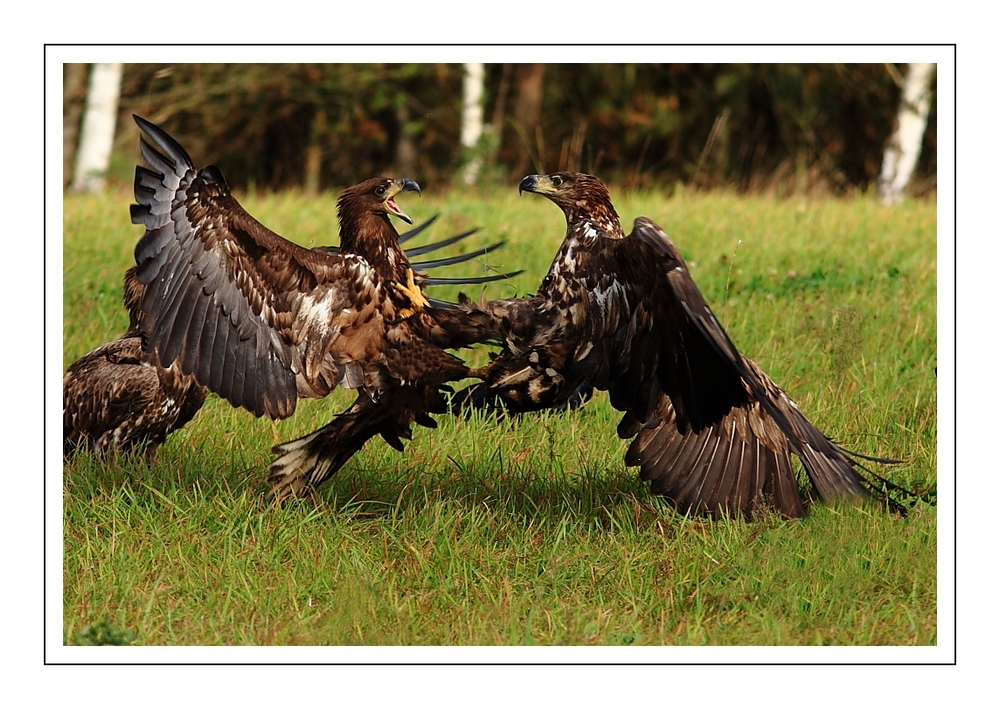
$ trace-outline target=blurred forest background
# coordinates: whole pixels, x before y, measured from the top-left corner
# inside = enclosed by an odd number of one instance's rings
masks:
[[[130,117],[134,112],[158,123],[181,142],[199,165],[218,164],[233,187],[274,190],[297,187],[310,193],[343,187],[378,174],[405,175],[436,189],[473,181],[481,187],[515,184],[525,174],[563,169],[587,171],[622,187],[670,189],[680,184],[693,189],[726,189],[742,193],[851,195],[875,190],[898,115],[907,64],[480,64],[479,128],[470,142],[462,127],[468,120],[468,64],[127,64],[122,67],[109,182],[131,184],[138,134]],[[64,187],[71,181],[92,65],[67,63],[64,67]],[[911,196],[933,195],[936,188],[936,108],[932,100],[915,169],[906,192]]]

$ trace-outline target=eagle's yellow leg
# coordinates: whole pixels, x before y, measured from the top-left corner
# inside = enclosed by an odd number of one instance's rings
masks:
[[[407,268],[407,282],[405,286],[397,282],[393,283],[394,287],[409,300],[411,307],[401,309],[398,313],[399,319],[404,319],[409,317],[429,306],[429,302],[420,289],[414,282],[414,275],[412,269]]]

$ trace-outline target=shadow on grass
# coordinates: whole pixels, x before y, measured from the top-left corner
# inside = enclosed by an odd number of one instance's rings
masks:
[[[434,504],[455,504],[526,521],[573,519],[597,527],[616,524],[620,518],[653,519],[675,514],[668,501],[650,494],[646,485],[629,470],[593,467],[572,471],[532,464],[508,464],[497,454],[466,467],[451,459],[427,469],[415,467],[402,455],[390,461],[387,455],[383,465],[370,466],[353,461],[309,497],[285,503],[276,513],[296,517],[326,512],[357,519],[390,520],[415,516]],[[266,462],[239,458],[225,464],[214,464],[192,452],[178,452],[175,457],[163,456],[150,463],[140,456],[95,456],[83,451],[63,466],[63,487],[67,502],[125,496],[130,504],[148,508],[166,505],[193,506],[206,499],[245,500],[245,504],[260,513],[274,508],[266,480]]]

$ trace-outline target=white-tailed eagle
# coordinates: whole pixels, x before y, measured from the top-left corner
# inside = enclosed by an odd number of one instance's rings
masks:
[[[135,117],[147,140],[140,140],[141,153],[152,169],[137,165],[132,220],[147,229],[135,249],[138,279],[144,286],[139,327],[147,349],[162,367],[176,366],[202,386],[255,415],[279,419],[293,414],[298,398],[324,397],[337,385],[358,390],[355,404],[317,431],[274,448],[271,480],[277,498],[309,492],[337,471],[368,440],[377,435],[401,451],[413,423],[435,427],[431,414],[445,412],[445,384],[468,376],[464,361],[447,351],[491,338],[494,328],[487,314],[468,306],[441,307],[430,302],[419,285],[428,281],[414,272],[389,216],[412,223],[394,199],[404,191],[419,191],[419,185],[406,178],[373,178],[345,190],[337,202],[340,231],[340,248],[309,250],[280,237],[245,211],[231,193],[220,170],[215,165],[198,170],[180,144],[153,123]]]
[[[741,355],[701,295],[681,255],[665,232],[647,217],[636,218],[631,234],[625,233],[605,185],[594,176],[561,171],[549,175],[529,175],[520,182],[519,191],[544,195],[562,209],[568,224],[563,242],[535,297],[488,302],[486,307],[494,316],[505,345],[489,365],[473,373],[484,381],[459,393],[455,402],[466,407],[502,406],[506,411],[523,412],[564,406],[591,386],[609,392],[610,403],[624,414],[618,426],[619,437],[632,440],[624,459],[628,466],[639,466],[641,479],[650,481],[652,491],[671,499],[680,511],[713,516],[750,516],[763,501],[787,517],[804,516],[804,506],[792,464],[792,454],[802,461],[811,485],[824,501],[901,490],[860,465],[858,458],[887,463],[895,461],[851,454],[824,436],[754,362]]]

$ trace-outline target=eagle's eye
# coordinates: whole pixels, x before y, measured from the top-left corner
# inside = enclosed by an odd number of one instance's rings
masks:
[[[375,191],[376,195],[380,196],[384,195],[386,191],[386,187],[383,185],[381,185],[377,187]]]
[[[563,181],[561,177],[559,176],[553,176],[552,179],[552,184],[557,187],[561,185]]]

